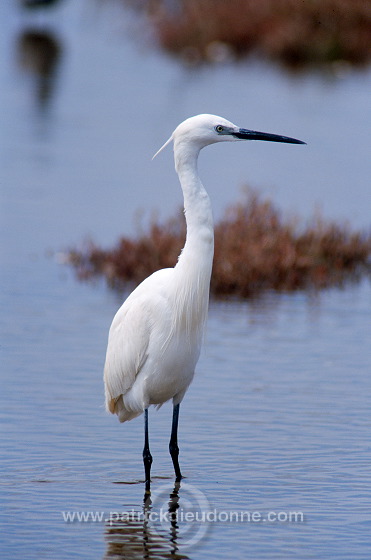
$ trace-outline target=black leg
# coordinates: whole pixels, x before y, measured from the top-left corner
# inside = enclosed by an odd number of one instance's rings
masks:
[[[177,481],[181,481],[182,477],[180,470],[178,459],[179,451],[177,439],[178,426],[179,412],[180,404],[178,404],[173,406],[173,411],[172,428],[170,441],[169,446],[170,455],[171,455],[174,467],[176,478]]]
[[[150,473],[152,462],[152,456],[150,452],[149,446],[148,427],[148,409],[145,409],[145,437],[143,453],[143,458],[145,473],[145,479],[146,491],[150,492]]]

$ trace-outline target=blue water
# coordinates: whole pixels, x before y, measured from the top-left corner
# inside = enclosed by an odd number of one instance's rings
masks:
[[[158,53],[146,50],[118,19],[119,9],[86,2],[65,2],[46,14],[24,14],[10,1],[2,3],[2,99],[1,126],[2,182],[1,223],[3,243],[1,258],[1,381],[0,432],[1,558],[53,559],[82,558],[144,558],[369,559],[371,551],[370,285],[368,281],[315,294],[267,295],[255,302],[212,302],[205,344],[194,381],[180,407],[180,462],[186,480],[174,491],[172,465],[167,451],[172,406],[150,411],[150,432],[153,463],[152,503],[143,511],[143,418],[121,425],[103,409],[102,371],[108,328],[121,299],[99,283],[79,284],[63,262],[63,251],[90,235],[102,243],[112,243],[121,232],[133,233],[137,210],[170,216],[181,200],[169,153],[152,164],[149,159],[180,119],[203,109],[242,119],[246,100],[236,85],[251,83],[249,103],[255,100],[253,127],[311,139],[307,152],[276,151],[271,147],[219,151],[210,149],[200,163],[204,181],[211,194],[216,215],[239,197],[239,186],[247,181],[264,188],[281,207],[308,217],[317,203],[333,218],[348,218],[355,227],[369,226],[369,162],[362,139],[369,127],[364,117],[371,73],[345,75],[330,83],[324,76],[308,76],[295,80],[263,65],[218,66],[193,73]],[[35,76],[22,71],[16,54],[19,37],[30,26],[48,27],[60,44],[61,56],[51,99],[41,106],[35,94]],[[124,518],[128,512],[155,514],[170,503],[181,511],[210,511],[219,516],[205,524]],[[249,521],[230,520],[231,511],[255,514]],[[279,94],[268,104],[266,84],[272,83]],[[349,134],[338,137],[346,118]],[[76,514],[87,514],[87,522],[77,520]],[[290,513],[303,514],[290,520]]]

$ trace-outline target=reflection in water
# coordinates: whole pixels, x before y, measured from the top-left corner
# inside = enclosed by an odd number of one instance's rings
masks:
[[[175,482],[174,491],[170,494],[169,507],[168,509],[170,521],[170,540],[173,546],[175,551],[177,550],[178,530],[179,529],[176,517],[177,510],[179,509],[179,496],[178,492],[180,487],[180,482]]]
[[[56,72],[58,68],[61,57],[62,49],[61,45],[53,34],[44,30],[29,29],[22,32],[17,42],[18,61],[21,68],[35,77],[36,85],[36,98],[40,107],[46,107],[53,94],[55,83]]]
[[[60,0],[21,0],[21,5],[25,8],[29,9],[46,7],[50,7],[60,2]]]
[[[180,483],[176,482],[173,490],[169,496],[168,508],[169,520],[169,535],[159,534],[152,525],[151,517],[152,505],[150,494],[145,493],[142,512],[134,510],[127,512],[111,514],[111,518],[106,525],[106,533],[107,549],[104,559],[138,559],[159,560],[163,559],[180,560],[187,560],[189,556],[179,553],[178,540],[178,532],[179,528],[175,514],[179,507],[179,493]]]

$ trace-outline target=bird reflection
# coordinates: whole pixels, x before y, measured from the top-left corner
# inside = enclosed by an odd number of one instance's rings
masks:
[[[21,68],[33,76],[36,82],[36,98],[40,107],[45,108],[51,99],[54,91],[56,74],[60,61],[62,52],[62,48],[59,42],[53,34],[45,30],[29,29],[22,32],[18,39],[17,44],[18,61]]]
[[[168,537],[159,534],[150,527],[150,513],[152,509],[151,493],[145,493],[143,503],[142,512],[128,512],[128,516],[117,516],[121,518],[113,519],[106,523],[106,532],[107,550],[104,558],[107,560],[112,558],[126,560],[130,559],[167,560],[189,560],[189,557],[179,552],[178,543],[178,524],[176,518],[176,512],[179,507],[179,496],[180,482],[175,482],[174,488],[169,496],[168,509],[170,525]]]

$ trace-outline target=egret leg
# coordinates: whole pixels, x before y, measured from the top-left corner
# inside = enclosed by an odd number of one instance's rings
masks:
[[[179,452],[177,437],[178,430],[178,426],[179,412],[180,404],[178,404],[173,406],[173,411],[172,428],[170,441],[169,446],[170,455],[171,455],[174,467],[176,477],[176,481],[180,481],[182,478],[178,460]]]
[[[148,407],[145,411],[145,437],[143,453],[143,458],[145,473],[145,477],[146,491],[150,491],[150,472],[153,459],[152,458],[149,447],[148,424]]]

